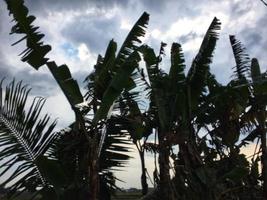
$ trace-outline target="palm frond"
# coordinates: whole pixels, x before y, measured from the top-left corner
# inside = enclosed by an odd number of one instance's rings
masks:
[[[117,180],[113,173],[113,172],[126,165],[129,158],[128,154],[130,150],[130,146],[131,142],[127,137],[124,121],[124,119],[117,116],[111,116],[105,123],[97,124],[100,126],[104,126],[106,130],[106,136],[104,141],[99,159],[99,166],[100,186],[102,191],[105,187],[105,192],[109,192],[117,188],[115,181]],[[88,151],[88,142],[85,138],[84,134],[75,131],[74,123],[67,129],[63,129],[61,132],[60,139],[56,141],[58,141],[57,149],[53,152],[58,158],[63,170],[67,173],[68,183],[67,190],[71,189],[74,184],[76,188],[78,184],[79,185],[87,185],[86,178],[88,171],[88,164],[86,161],[88,158],[84,152]],[[100,141],[102,136],[101,127],[96,132],[92,133],[93,128],[90,119],[86,125],[86,129],[88,130],[88,134],[96,134],[98,142]],[[93,138],[93,135],[90,136]]]
[[[205,35],[201,45],[198,53],[194,59],[191,67],[188,72],[187,79],[189,83],[191,89],[191,93],[195,95],[192,96],[199,96],[203,90],[206,84],[209,67],[212,61],[213,53],[219,36],[218,32],[221,28],[221,24],[219,20],[215,17],[209,27]]]
[[[100,170],[103,172],[107,171],[114,170],[118,167],[124,167],[130,157],[127,154],[130,150],[129,146],[131,143],[127,137],[126,121],[122,118],[117,116],[112,116],[107,122],[107,136],[105,140],[100,158]]]
[[[235,71],[234,70],[234,75],[238,80],[243,81],[247,77],[250,67],[250,60],[248,54],[246,53],[246,49],[239,40],[238,41],[234,35],[230,35],[229,37],[233,52],[235,58],[236,66],[234,67]]]
[[[39,97],[34,99],[28,111],[25,109],[29,92],[30,90],[20,82],[16,84],[13,80],[5,89],[5,96],[1,82],[0,89],[1,96],[0,100],[1,104],[0,111],[0,144],[1,148],[0,157],[0,161],[5,161],[1,166],[2,171],[0,175],[9,177],[1,184],[8,186],[12,194],[14,192],[28,189],[29,184],[32,190],[37,190],[37,187],[42,187],[46,186],[47,182],[45,178],[42,174],[36,160],[38,158],[45,155],[49,148],[49,146],[54,140],[55,136],[52,132],[56,124],[56,121],[50,123],[50,117],[47,115],[40,119],[40,113],[45,102],[43,98]],[[6,175],[11,172],[10,176]]]

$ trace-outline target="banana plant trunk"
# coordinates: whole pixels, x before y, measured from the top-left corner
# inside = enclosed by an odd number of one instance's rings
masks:
[[[143,196],[147,194],[148,190],[148,187],[146,173],[146,169],[145,164],[144,151],[140,151],[139,149],[139,154],[141,162],[141,169],[142,171],[141,178],[142,194]]]
[[[267,159],[266,142],[266,132],[264,128],[260,131],[262,131],[261,135],[262,155],[262,171],[263,183],[263,187],[264,199],[267,199]]]
[[[167,134],[163,133],[160,133],[160,131],[158,135],[159,141],[159,172],[160,170],[159,178],[160,176],[159,185],[159,190],[160,198],[158,199],[170,200],[174,199],[173,198],[171,186],[170,169],[169,161],[170,151],[169,146],[167,143],[167,142],[165,135]]]
[[[97,154],[95,150],[97,149],[93,147],[92,149],[91,147],[92,152],[91,156],[92,160],[89,160],[89,187],[90,195],[89,200],[98,200],[99,198],[99,184],[100,184],[99,180],[99,176],[98,171],[99,173],[99,166]]]
[[[263,191],[264,199],[267,199],[267,157],[266,140],[266,128],[265,121],[266,117],[265,110],[265,106],[263,106],[259,109],[263,110],[263,112],[260,112],[258,116],[259,125],[261,136],[261,145],[262,155],[261,159],[262,165],[262,173],[263,187]]]

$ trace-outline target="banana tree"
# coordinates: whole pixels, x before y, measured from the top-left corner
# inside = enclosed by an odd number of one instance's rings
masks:
[[[241,121],[248,125],[254,127],[250,132],[250,134],[241,141],[245,144],[248,142],[254,142],[258,138],[261,142],[261,147],[258,153],[255,150],[255,154],[253,157],[252,161],[256,166],[259,159],[259,153],[261,153],[262,173],[261,175],[263,183],[263,194],[265,199],[267,196],[267,192],[266,168],[267,164],[266,157],[266,90],[267,92],[266,83],[266,77],[265,73],[261,73],[260,67],[257,59],[253,58],[251,61],[250,72],[251,81],[250,90],[250,96],[248,105],[248,109],[241,119]],[[256,184],[258,185],[258,181],[260,176],[258,176],[256,180]]]
[[[253,83],[252,85],[253,93],[252,93],[254,98],[252,98],[251,103],[251,111],[255,113],[258,124],[256,125],[259,130],[261,140],[262,162],[262,176],[263,184],[264,198],[267,198],[267,160],[266,139],[266,118],[267,120],[266,113],[266,99],[267,95],[266,86],[266,75],[261,73],[260,67],[258,62],[256,58],[253,58],[251,64],[251,75]]]
[[[198,145],[202,152],[203,156],[204,162],[208,168],[204,170],[207,175],[201,174],[202,179],[209,180],[203,185],[211,191],[211,199],[214,199],[216,196],[220,198],[243,198],[243,196],[252,199],[261,197],[260,191],[258,167],[257,162],[258,158],[254,159],[254,154],[250,164],[245,156],[239,152],[246,145],[248,141],[253,142],[255,138],[259,136],[258,122],[255,119],[255,112],[257,109],[249,103],[254,101],[255,94],[252,93],[254,87],[257,86],[261,88],[261,91],[264,91],[264,81],[263,77],[257,77],[258,83],[254,81],[251,84],[248,75],[250,73],[255,74],[250,67],[250,60],[248,56],[245,52],[245,49],[240,42],[234,36],[230,36],[230,40],[236,63],[233,79],[225,86],[218,83],[213,75],[209,73],[208,84],[208,92],[203,99],[204,100],[200,107],[201,112],[198,116],[196,121],[198,126],[202,127],[207,131],[205,136],[201,139]],[[223,163],[224,169],[219,168]],[[215,172],[213,175],[207,172]],[[248,136],[244,138],[244,133]],[[243,191],[246,187],[246,192]],[[202,192],[197,192],[198,195]],[[213,176],[217,177],[212,179]]]
[[[148,139],[152,132],[153,127],[149,118],[146,112],[141,112],[141,108],[140,110],[138,103],[139,100],[137,99],[140,94],[135,92],[130,92],[124,91],[123,96],[120,101],[120,105],[121,115],[123,119],[124,117],[124,124],[123,129],[127,130],[129,133],[131,137],[133,143],[136,147],[137,151],[138,151],[141,165],[141,177],[142,195],[146,195],[148,193],[147,172],[145,160],[145,151],[148,150],[148,145],[149,147],[150,143],[148,143]]]
[[[182,52],[181,45],[177,43],[173,43],[171,49],[171,66],[168,74],[160,69],[159,65],[162,59],[165,44],[162,43],[158,57],[154,52],[153,49],[147,46],[143,48],[143,55],[146,66],[148,85],[150,106],[148,110],[149,116],[155,123],[153,128],[158,132],[159,150],[159,165],[160,169],[159,192],[160,197],[166,199],[171,199],[178,198],[170,178],[170,165],[169,160],[171,147],[175,144],[179,144],[179,150],[188,166],[188,168],[202,164],[195,146],[196,133],[194,132],[193,123],[200,102],[199,100],[206,85],[209,69],[218,36],[217,32],[220,28],[220,23],[218,19],[214,18],[205,36],[199,51],[192,64],[186,77],[184,70],[185,70],[184,57]]]
[[[95,126],[100,122],[104,120],[108,120],[114,104],[115,102],[121,94],[122,91],[131,89],[136,86],[133,81],[130,77],[132,73],[137,67],[140,60],[138,43],[140,43],[139,37],[144,36],[145,32],[145,28],[148,22],[149,16],[147,13],[144,13],[135,24],[122,45],[117,55],[116,54],[116,43],[112,40],[109,44],[104,58],[99,57],[97,64],[95,65],[95,69],[94,75],[88,76],[94,79],[91,85],[89,78],[87,98],[92,103],[89,103],[93,110],[94,116],[92,120],[92,125]],[[105,139],[105,134],[102,134],[100,141],[100,145],[97,141],[97,135],[91,140],[93,141],[92,145],[96,151],[93,155],[92,159],[94,164],[98,157],[101,153],[101,146]],[[95,109],[99,104],[99,109]]]
[[[94,116],[91,122],[90,128],[86,127],[86,123],[84,117],[86,113],[81,112],[77,105],[83,102],[83,96],[82,96],[76,81],[72,79],[69,69],[66,65],[57,66],[55,62],[48,62],[48,58],[45,58],[46,54],[52,49],[49,45],[44,45],[41,39],[45,36],[36,30],[39,28],[32,25],[32,23],[36,18],[28,14],[28,10],[24,5],[24,0],[6,0],[8,8],[16,23],[13,27],[11,33],[26,34],[23,38],[12,45],[14,45],[26,39],[27,49],[22,52],[22,61],[27,62],[34,68],[38,69],[43,65],[47,65],[53,76],[62,90],[75,114],[76,118],[73,128],[75,133],[82,133],[87,141],[87,150],[84,157],[85,161],[89,165],[87,173],[89,183],[90,199],[98,199],[99,191],[99,178],[98,174],[99,170],[98,165],[99,155],[101,152],[101,141],[105,139],[99,139],[99,133],[103,133],[99,129],[102,125],[102,121],[107,119],[107,115],[112,108],[113,103],[119,96],[122,91],[132,86],[132,83],[129,79],[130,75],[137,65],[137,63],[140,59],[138,52],[138,43],[140,43],[140,37],[144,36],[145,32],[145,28],[148,21],[148,14],[144,13],[137,22],[130,32],[118,53],[115,57],[116,47],[116,43],[111,41],[107,52],[112,54],[106,56],[106,60],[104,60],[105,70],[96,81],[96,85],[103,80],[108,80],[104,83],[106,87],[102,92],[101,100],[96,104],[93,105]],[[106,138],[104,133],[102,137]],[[91,110],[88,108],[87,112]]]
[[[248,108],[241,118],[241,122],[248,126],[253,128],[250,132],[247,137],[243,139],[245,145],[247,141],[253,142],[257,138],[261,140],[261,154],[262,170],[263,192],[263,197],[267,198],[267,182],[266,167],[267,165],[266,152],[266,93],[267,89],[266,84],[266,76],[263,72],[262,74],[260,68],[257,58],[253,58],[251,61],[246,53],[246,50],[240,42],[236,40],[234,36],[230,36],[231,43],[236,62],[236,71],[238,75],[238,79],[241,84],[240,84],[238,88],[242,88],[246,87],[249,92],[249,97],[247,106]],[[244,85],[244,80],[246,76],[250,76],[246,79],[250,79],[248,86]],[[257,157],[253,161],[252,159],[252,163],[256,163]],[[256,177],[257,181],[257,186],[259,177]]]

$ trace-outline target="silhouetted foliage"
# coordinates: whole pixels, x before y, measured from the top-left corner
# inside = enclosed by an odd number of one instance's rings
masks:
[[[99,55],[93,71],[85,78],[86,93],[83,97],[77,84],[66,65],[59,66],[54,62],[49,60],[46,55],[52,48],[41,41],[44,36],[32,23],[36,17],[29,15],[23,0],[5,0],[16,24],[12,28],[11,33],[24,34],[21,40],[12,45],[26,39],[26,49],[22,54],[22,61],[27,62],[36,69],[46,64],[66,97],[76,117],[74,122],[68,127],[58,132],[53,132],[56,122],[49,123],[49,117],[38,118],[44,103],[44,98],[35,98],[29,109],[25,109],[29,90],[20,83],[11,82],[4,90],[0,84],[0,145],[3,150],[0,153],[3,170],[0,177],[11,171],[11,175],[1,184],[8,188],[9,197],[12,198],[27,190],[31,192],[34,200],[37,194],[43,199],[81,199],[110,199],[112,192],[118,189],[115,183],[116,179],[113,173],[114,167],[123,167],[129,158],[130,142],[134,143],[139,153],[142,171],[141,180],[143,199],[189,200],[208,199],[264,199],[262,193],[267,197],[266,117],[267,85],[266,74],[261,72],[257,59],[250,60],[242,44],[233,36],[229,36],[236,64],[233,73],[233,79],[226,85],[219,84],[210,69],[221,26],[220,21],[215,17],[209,26],[199,50],[186,74],[185,60],[181,44],[173,43],[171,47],[169,73],[161,67],[167,45],[162,41],[157,55],[151,47],[142,43],[140,38],[144,36],[150,16],[145,11],[130,31],[118,52],[116,41],[110,40],[104,56]],[[145,156],[147,150],[158,156],[159,172],[156,163],[154,172],[155,190],[146,196],[148,189]],[[240,153],[241,149],[256,140],[258,141],[254,154],[250,158]],[[154,134],[158,139],[153,142],[147,140]],[[143,96],[147,98],[143,110],[141,105]],[[260,174],[258,162],[262,162],[262,169]],[[178,148],[178,153],[173,152],[174,147]],[[261,140],[261,147],[256,148]],[[169,175],[172,169],[173,176]],[[146,65],[141,64],[142,59]]]

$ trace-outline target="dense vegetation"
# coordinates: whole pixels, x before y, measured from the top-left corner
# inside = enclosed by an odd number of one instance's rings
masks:
[[[59,65],[45,57],[52,48],[42,42],[43,36],[33,24],[35,17],[30,15],[22,0],[6,0],[8,8],[16,23],[11,30],[11,34],[25,34],[20,41],[26,40],[27,49],[22,53],[22,61],[27,63],[37,70],[46,65],[57,82],[75,114],[75,121],[68,127],[58,132],[53,132],[56,122],[51,122],[50,116],[39,117],[44,103],[44,98],[35,98],[29,109],[25,108],[30,90],[20,82],[13,81],[4,88],[3,80],[0,85],[0,145],[1,177],[11,173],[2,184],[8,190],[7,197],[11,199],[26,191],[31,193],[34,199],[94,199],[110,200],[112,192],[116,190],[116,178],[112,172],[113,167],[123,167],[129,158],[127,144],[133,142],[139,152],[142,169],[141,180],[143,199],[184,199],[189,200],[208,199],[267,199],[266,114],[267,90],[266,73],[262,73],[257,59],[250,60],[245,49],[235,36],[229,36],[236,64],[231,81],[226,86],[218,83],[210,68],[220,29],[220,21],[214,17],[204,37],[198,53],[195,57],[187,74],[185,72],[185,60],[181,46],[178,42],[171,45],[169,71],[164,71],[162,66],[166,48],[165,44],[161,43],[159,52],[155,53],[152,47],[141,43],[140,38],[144,36],[149,17],[146,12],[140,17],[129,33],[119,50],[115,41],[111,40],[104,56],[99,55],[94,71],[85,78],[87,92],[83,96],[67,65]],[[145,164],[145,151],[153,152],[159,159],[155,166],[154,177],[155,189],[148,194],[147,174]],[[248,157],[239,152],[242,148],[254,141],[256,145],[254,154]],[[145,97],[145,106],[141,104],[140,97]],[[152,134],[155,138],[154,142],[147,140]],[[176,154],[173,148],[179,148]],[[124,136],[131,136],[130,141]],[[170,175],[172,169],[174,176]]]

